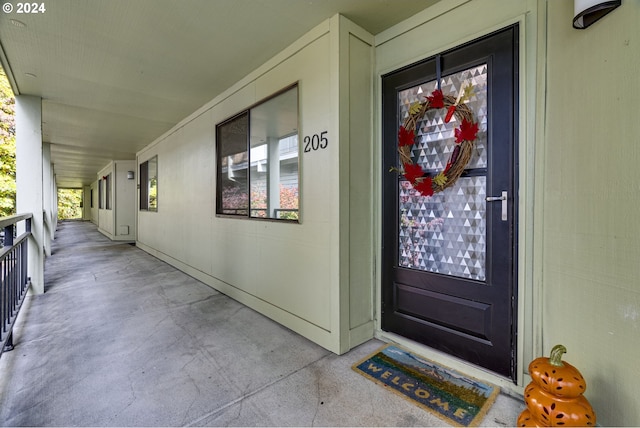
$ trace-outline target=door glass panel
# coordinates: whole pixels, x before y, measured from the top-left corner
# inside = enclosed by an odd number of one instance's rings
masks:
[[[482,281],[485,281],[485,249],[486,223],[485,218],[486,176],[460,178],[455,185],[431,197],[425,197],[414,191],[409,181],[400,181],[400,189],[399,266]]]
[[[469,106],[475,114],[480,127],[474,154],[467,166],[468,177],[461,177],[454,186],[432,196],[422,196],[414,190],[409,182],[401,180],[399,184],[399,243],[398,254],[399,266],[424,271],[483,281],[486,277],[485,267],[486,253],[486,198],[487,138],[487,65],[483,64],[442,78],[441,89],[445,95],[451,94],[455,96],[469,83],[473,85],[475,94],[469,101]],[[445,110],[432,110],[419,120],[416,126],[416,142],[412,148],[412,160],[430,174],[436,174],[444,168],[455,146],[454,129],[460,125],[454,118],[448,123],[444,123]],[[398,92],[400,126],[408,113],[409,106],[416,101],[423,101],[436,87],[435,80]]]

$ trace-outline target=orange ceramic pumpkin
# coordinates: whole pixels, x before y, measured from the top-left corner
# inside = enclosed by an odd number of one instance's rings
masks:
[[[540,388],[539,385],[531,383],[525,390],[525,402],[532,415],[544,426],[594,426],[595,415],[590,405],[584,396],[568,398],[562,398],[556,397]]]
[[[535,383],[547,392],[559,397],[577,397],[583,394],[586,389],[586,382],[580,372],[573,366],[561,360],[562,354],[566,353],[566,348],[562,345],[556,345],[551,352],[550,358],[538,358],[531,362],[529,366],[529,372]]]
[[[596,425],[596,416],[588,401],[582,394],[586,389],[586,382],[578,370],[569,364],[561,360],[562,354],[566,352],[566,348],[561,345],[557,345],[552,349],[550,358],[537,358],[529,366],[529,371],[533,381],[525,388],[525,402],[527,407],[518,418],[517,426],[592,426]]]
[[[520,415],[517,421],[517,425],[515,426],[522,427],[542,427],[545,425],[539,425],[536,421],[536,420],[532,415],[529,409],[525,409]]]

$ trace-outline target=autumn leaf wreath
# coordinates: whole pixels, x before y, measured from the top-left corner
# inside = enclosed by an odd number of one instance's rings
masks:
[[[472,155],[478,131],[478,124],[472,111],[466,103],[473,95],[473,89],[472,85],[467,85],[460,93],[457,99],[450,95],[443,95],[442,91],[438,89],[433,91],[424,101],[414,103],[410,106],[408,114],[399,129],[398,136],[398,150],[402,167],[399,171],[411,184],[416,191],[425,196],[431,196],[435,193],[440,192],[454,184],[462,174]],[[450,122],[454,115],[461,125],[454,130],[455,140],[456,145],[444,169],[433,177],[427,174],[420,165],[414,164],[411,155],[411,150],[415,142],[417,122],[428,112],[437,109],[446,109],[445,123]],[[398,171],[397,167],[391,169]]]

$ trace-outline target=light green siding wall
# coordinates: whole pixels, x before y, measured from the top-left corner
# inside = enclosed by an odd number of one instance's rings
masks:
[[[136,165],[134,160],[113,160],[98,173],[98,177],[102,177],[111,174],[111,209],[106,209],[106,206],[101,209],[97,209],[97,216],[98,230],[110,239],[118,241],[134,241],[136,236],[136,221],[135,217],[136,211],[136,188],[135,181],[127,179],[127,171],[136,171]],[[98,198],[98,193],[95,193],[96,205],[99,205]]]
[[[139,163],[153,156],[158,155],[158,212],[139,212],[139,228],[138,243],[142,248],[182,268],[223,292],[256,309],[333,350],[338,351],[332,332],[337,330],[332,324],[331,296],[337,288],[337,270],[331,267],[337,260],[337,252],[332,251],[332,230],[338,230],[337,206],[333,197],[338,191],[337,174],[330,174],[338,158],[338,143],[335,134],[330,133],[328,149],[310,153],[300,153],[300,183],[301,223],[295,224],[218,217],[215,213],[215,125],[290,85],[299,81],[300,146],[305,136],[330,130],[331,118],[330,32],[328,22],[298,45],[240,82],[204,109],[138,154]]]
[[[373,274],[371,216],[371,171],[367,156],[371,155],[371,118],[373,37],[341,16],[336,16],[320,25],[196,112],[137,154],[138,164],[158,155],[158,212],[138,212],[138,246],[174,265],[222,292],[257,310],[334,352],[341,353],[373,336]],[[300,224],[219,217],[215,213],[216,166],[215,153],[215,125],[296,82],[299,96],[300,190]],[[325,133],[329,144],[322,150],[304,151],[304,137]],[[349,192],[356,191],[360,199],[357,206],[350,205]],[[363,169],[351,177],[350,152],[357,169]],[[351,135],[351,120],[364,131]]]
[[[637,116],[640,94],[640,1],[630,0],[584,31],[571,28],[573,8],[570,1],[548,1],[547,99],[544,178],[543,323],[544,350],[548,351],[557,342],[568,347],[567,360],[577,366],[587,379],[587,395],[597,412],[599,424],[606,426],[640,425],[640,365],[640,121]]]

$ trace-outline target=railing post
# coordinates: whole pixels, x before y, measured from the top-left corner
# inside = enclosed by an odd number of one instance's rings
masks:
[[[13,245],[14,235],[14,230],[15,226],[16,225],[12,224],[7,226],[4,229],[4,241],[3,243],[4,247],[10,247]]]
[[[13,340],[13,336],[11,331],[6,341],[4,346],[3,351],[4,352],[12,351],[14,349]]]

